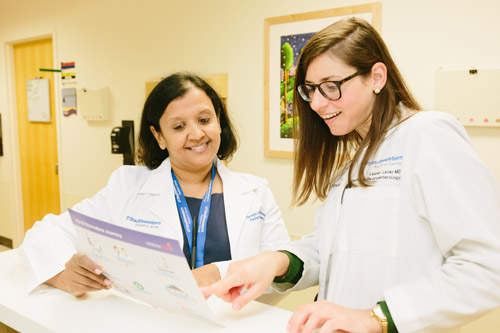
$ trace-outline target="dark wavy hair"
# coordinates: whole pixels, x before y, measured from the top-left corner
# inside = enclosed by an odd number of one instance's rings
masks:
[[[150,129],[150,125],[154,127],[156,131],[161,132],[160,128],[159,121],[169,104],[174,100],[185,95],[189,91],[195,87],[205,92],[212,102],[221,127],[221,141],[217,156],[222,160],[230,160],[237,149],[238,145],[238,138],[228,114],[227,110],[223,101],[214,89],[202,78],[194,74],[187,72],[178,72],[167,77],[158,83],[152,91],[145,102],[141,118],[141,122],[138,143],[137,162],[146,166],[152,169],[156,169],[169,155],[169,151],[160,149],[155,138]]]
[[[294,93],[293,101],[294,109],[294,119],[298,116],[299,121],[294,123],[294,163],[293,204],[303,205],[313,192],[322,200],[326,197],[335,180],[344,172],[345,168],[349,165],[348,182],[352,187],[352,168],[360,158],[362,152],[366,147],[366,152],[361,159],[359,171],[357,176],[360,186],[369,186],[364,177],[364,169],[369,159],[377,150],[394,119],[401,119],[400,103],[409,109],[421,110],[421,106],[412,95],[391,56],[386,45],[376,30],[366,20],[352,18],[338,21],[320,31],[309,40],[303,49],[299,58],[295,78],[295,88],[304,83],[307,70],[311,62],[317,57],[326,53],[336,56],[346,64],[355,68],[366,75],[370,73],[373,65],[379,62],[384,63],[387,68],[387,80],[385,86],[377,96],[373,105],[370,129],[364,139],[355,131],[342,136],[334,136],[321,118],[311,109],[310,104],[302,99],[298,93]],[[351,152],[356,152],[352,159]]]

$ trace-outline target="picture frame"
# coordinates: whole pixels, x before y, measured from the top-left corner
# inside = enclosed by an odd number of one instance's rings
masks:
[[[293,94],[293,75],[300,50],[315,33],[336,21],[353,16],[365,19],[372,24],[377,31],[381,32],[381,2],[374,2],[365,4],[294,14],[264,19],[264,117],[265,121],[264,128],[264,153],[266,157],[293,158],[293,142],[292,109],[291,102]],[[282,51],[284,56],[282,62]]]

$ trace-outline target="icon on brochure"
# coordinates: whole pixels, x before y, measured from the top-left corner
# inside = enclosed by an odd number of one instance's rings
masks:
[[[172,295],[182,299],[191,303],[195,303],[194,299],[190,298],[190,296],[184,291],[178,287],[174,285],[168,285],[164,287],[166,288],[166,290]]]
[[[160,247],[165,250],[170,251],[172,250],[172,246],[171,243],[167,243],[166,245]]]
[[[134,281],[133,283],[136,288],[140,290],[144,290],[144,287],[138,282]]]

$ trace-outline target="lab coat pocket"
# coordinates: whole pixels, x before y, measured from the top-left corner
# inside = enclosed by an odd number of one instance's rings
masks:
[[[263,220],[252,220],[247,218],[244,223],[242,228],[241,235],[243,237],[247,240],[252,242],[259,243],[263,222]]]
[[[244,222],[240,233],[239,240],[239,247],[240,251],[242,251],[238,253],[243,257],[251,256],[257,254],[259,251],[263,223],[264,219],[252,219],[247,217]]]
[[[342,214],[340,242],[340,250],[344,252],[385,257],[395,257],[397,250],[398,218],[399,212],[399,188],[395,187],[372,186],[367,188],[355,187],[346,190],[344,201],[341,208]]]

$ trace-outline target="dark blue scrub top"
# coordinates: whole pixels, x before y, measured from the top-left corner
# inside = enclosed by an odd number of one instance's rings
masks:
[[[224,200],[223,193],[212,193],[210,211],[206,228],[207,232],[206,237],[204,257],[204,264],[221,261],[230,260],[231,258],[230,244],[228,234],[226,222]],[[202,200],[197,198],[186,197],[186,201],[193,219],[198,216]],[[189,264],[191,256],[189,249],[189,245],[183,225],[181,221],[184,242],[183,249],[184,254]]]

